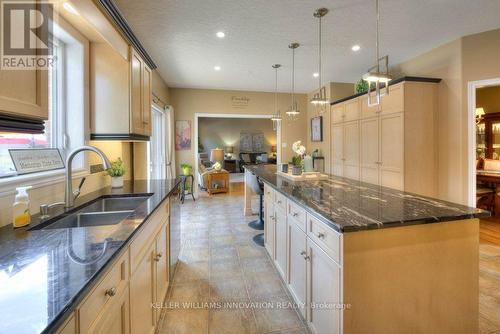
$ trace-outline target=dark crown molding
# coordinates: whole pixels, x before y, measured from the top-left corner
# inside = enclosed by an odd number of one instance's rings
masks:
[[[98,0],[98,1],[102,7],[114,22],[116,25],[134,48],[141,56],[152,70],[158,68],[136,36],[122,14],[112,0]]]

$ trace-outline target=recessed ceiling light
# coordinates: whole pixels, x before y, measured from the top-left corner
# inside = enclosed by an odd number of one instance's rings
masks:
[[[221,69],[221,67],[219,66],[214,66],[214,70],[216,71],[220,71]]]
[[[221,31],[220,31],[216,33],[216,36],[219,38],[223,38],[225,37],[225,33]]]
[[[63,5],[64,9],[69,12],[75,15],[79,15],[79,14],[75,8],[68,2],[65,2]]]
[[[361,49],[359,45],[355,45],[351,47],[352,51],[356,52],[360,50]]]
[[[313,77],[317,78],[318,76],[319,78],[319,73],[315,72],[317,73],[313,73]]]

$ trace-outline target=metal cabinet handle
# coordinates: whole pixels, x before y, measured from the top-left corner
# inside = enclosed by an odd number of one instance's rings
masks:
[[[278,200],[277,202],[278,204],[282,204],[282,201]]]
[[[158,253],[154,259],[156,262],[159,262],[162,256],[162,253]]]
[[[318,238],[322,239],[326,236],[324,235],[326,234],[319,232],[317,235]]]
[[[299,214],[295,212],[291,215],[294,217],[297,217]]]
[[[307,254],[306,251],[303,251],[299,254],[303,256]]]
[[[105,295],[111,297],[115,296],[117,291],[115,287],[111,287],[113,288],[110,288],[105,291]]]

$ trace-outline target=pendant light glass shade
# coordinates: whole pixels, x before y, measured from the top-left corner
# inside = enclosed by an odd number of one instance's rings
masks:
[[[300,111],[298,107],[298,104],[295,98],[295,50],[301,45],[298,43],[292,43],[288,46],[292,51],[292,83],[291,98],[292,98],[290,107],[286,112],[290,119],[295,120],[300,113]]]
[[[319,108],[319,112],[322,113],[326,111],[325,106],[329,104],[330,102],[326,95],[326,89],[322,85],[322,19],[329,11],[325,8],[320,8],[315,11],[313,15],[316,18],[318,18],[319,26],[319,39],[318,62],[318,81],[319,85],[318,92],[310,101],[311,103]]]
[[[388,55],[381,57],[379,55],[379,23],[380,19],[379,10],[379,1],[375,0],[376,10],[376,61],[374,66],[369,69],[367,73],[363,75],[363,80],[368,81],[368,91],[370,92],[373,83],[375,86],[375,102],[372,102],[371,94],[368,94],[368,106],[375,106],[380,104],[381,96],[389,94],[388,83],[392,79],[389,74],[389,62]],[[385,87],[385,92],[382,93],[381,86],[383,83]],[[383,65],[381,68],[381,62]]]
[[[282,120],[281,113],[279,109],[278,108],[278,70],[281,66],[281,64],[274,64],[272,66],[275,71],[275,86],[274,107],[274,112],[271,118],[271,119],[273,123],[273,130],[277,130],[279,124]]]

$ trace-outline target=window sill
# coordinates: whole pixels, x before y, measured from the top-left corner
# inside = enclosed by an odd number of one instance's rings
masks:
[[[64,182],[65,178],[65,169],[44,172],[17,176],[0,179],[0,197],[2,197],[10,195],[15,194],[15,188],[22,186],[31,186],[34,188],[38,188],[46,186],[56,184],[54,183]],[[77,178],[82,177],[89,175],[89,171],[84,168],[80,168],[73,171],[73,178]]]

